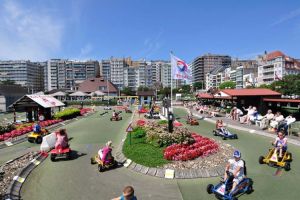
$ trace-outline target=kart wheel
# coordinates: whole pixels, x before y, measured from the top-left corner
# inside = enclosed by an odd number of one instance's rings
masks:
[[[208,194],[212,194],[214,186],[212,184],[208,184],[210,185],[207,185],[207,192]]]
[[[91,160],[91,164],[94,165],[92,164],[96,164],[96,163],[94,158],[89,159]]]
[[[264,160],[263,162],[264,158],[265,157],[261,156],[259,158],[259,164],[264,164]]]
[[[104,167],[103,166],[99,164],[98,166],[98,170],[99,172],[103,172],[104,171]]]
[[[253,186],[251,185],[249,185],[247,190],[246,193],[247,194],[248,194],[252,193],[253,189]]]
[[[284,166],[285,171],[289,171],[290,169],[290,163],[288,162],[286,162]]]
[[[37,137],[35,141],[37,144],[41,144],[42,142],[42,137]]]
[[[292,160],[292,153],[288,153],[289,158],[288,161],[291,162]]]
[[[28,138],[28,142],[33,143],[33,141],[32,140]]]
[[[54,162],[56,157],[57,156],[53,154],[52,153],[50,158],[52,162]]]
[[[120,117],[120,120],[122,120],[122,117]]]
[[[217,134],[215,130],[213,130],[213,135],[216,136],[217,136]]]
[[[234,139],[238,139],[238,136],[236,135],[234,135]]]
[[[232,200],[238,200],[238,198],[236,197],[232,197]]]
[[[222,139],[225,140],[227,139],[224,135]]]
[[[71,158],[71,151],[66,154],[66,157],[69,161]]]
[[[112,118],[110,118],[110,121],[112,121]]]

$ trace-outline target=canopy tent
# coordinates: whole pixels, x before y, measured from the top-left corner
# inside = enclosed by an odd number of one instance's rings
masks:
[[[78,97],[91,96],[89,94],[79,91],[77,91],[73,93],[68,96],[76,97]]]
[[[58,91],[58,92],[51,94],[50,95],[54,97],[59,96],[66,96],[66,93],[61,91]]]
[[[103,96],[106,94],[99,90],[97,91],[95,91],[91,93],[91,96],[95,95],[98,96]]]

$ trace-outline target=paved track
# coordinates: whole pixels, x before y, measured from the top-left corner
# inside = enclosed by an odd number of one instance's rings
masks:
[[[99,118],[99,113],[73,123],[66,126],[69,135],[74,138],[71,142],[71,147],[78,152],[79,156],[75,159],[70,161],[62,161],[53,163],[48,159],[34,170],[25,183],[20,194],[24,200],[69,199],[110,199],[120,194],[120,192],[125,185],[133,185],[139,199],[185,199],[189,200],[201,199],[205,200],[210,199],[215,199],[215,196],[206,194],[206,185],[209,183],[217,183],[219,178],[212,178],[188,180],[168,180],[152,177],[140,175],[125,168],[120,168],[102,173],[97,172],[96,166],[90,165],[90,157],[96,153],[100,147],[104,145],[107,140],[111,140],[116,144],[120,142],[130,118],[129,114],[121,114],[125,118],[120,122],[109,122],[110,114]],[[241,151],[243,157],[247,163],[248,176],[254,180],[254,192],[249,195],[244,195],[239,199],[285,199],[287,200],[298,199],[298,190],[300,179],[300,158],[299,160],[300,148],[290,144],[289,149],[293,154],[292,170],[288,172],[283,171],[279,176],[274,176],[276,169],[263,165],[258,165],[258,156],[266,154],[270,145],[271,139],[263,136],[253,135],[245,132],[235,131],[239,136],[239,140],[225,140]],[[191,129],[206,136],[213,137],[211,133],[214,125],[205,121],[201,121],[199,126],[195,127],[191,127]],[[174,112],[184,120],[185,112],[182,108]]]

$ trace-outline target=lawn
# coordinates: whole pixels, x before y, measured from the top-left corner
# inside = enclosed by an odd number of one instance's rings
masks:
[[[131,146],[129,143],[129,133],[124,143],[123,150],[124,155],[128,158],[139,164],[149,167],[159,167],[164,165],[165,164],[169,163],[169,161],[164,159],[163,156],[163,151],[166,147],[156,147],[147,143],[146,141],[146,137],[145,136],[138,138],[134,137],[135,132],[132,132],[131,142]]]

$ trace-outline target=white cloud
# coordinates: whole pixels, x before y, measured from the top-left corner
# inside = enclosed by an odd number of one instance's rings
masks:
[[[86,44],[82,49],[81,47],[80,57],[85,56],[86,56],[90,53],[92,52],[93,48],[91,44]]]
[[[274,26],[282,23],[295,18],[298,16],[300,16],[300,8],[299,8],[295,10],[294,10],[283,16],[278,20],[271,24],[271,26]]]
[[[42,60],[48,59],[54,52],[59,50],[61,46],[63,31],[63,25],[62,20],[58,20],[46,12],[43,12],[43,8],[35,9],[28,9],[14,1],[5,1],[0,7],[1,11],[0,16],[0,59],[19,59]]]

